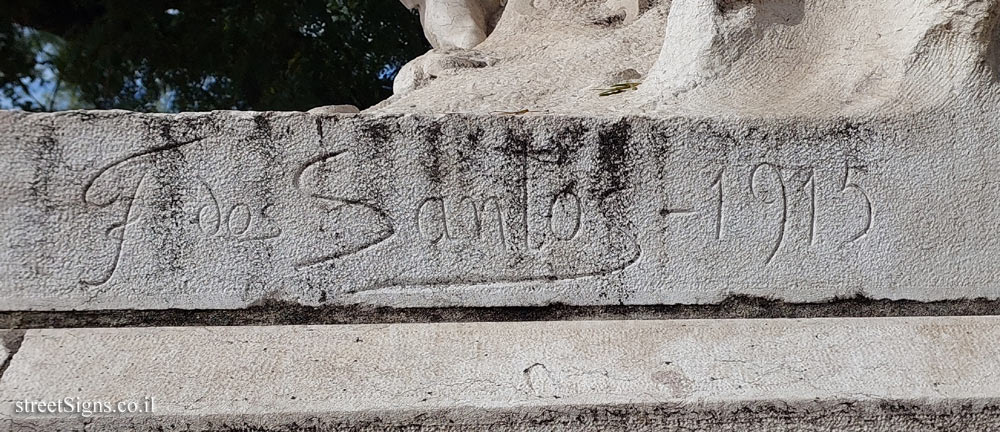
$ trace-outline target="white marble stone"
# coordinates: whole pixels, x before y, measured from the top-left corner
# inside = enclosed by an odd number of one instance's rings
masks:
[[[15,337],[19,338],[22,335],[19,333],[15,335],[13,331],[9,330],[0,330],[0,388],[2,388],[4,381],[4,373],[7,369],[8,363],[12,355],[10,347],[11,345],[11,339]],[[5,412],[0,415],[0,431],[6,432],[11,430],[12,428],[10,415]]]
[[[361,112],[355,105],[329,105],[314,108],[307,111],[309,114],[322,115],[347,114],[355,114]]]
[[[135,430],[383,430],[397,428],[461,430],[662,430],[667,427],[706,430],[994,430],[1000,426],[1000,318],[992,317],[911,318],[540,322],[310,326],[30,330],[0,385],[0,415],[13,420],[14,430],[45,430],[86,426],[88,431]],[[153,413],[80,415],[15,413],[16,400],[61,400],[68,397],[112,403],[152,399]]]
[[[667,116],[682,115],[828,118],[834,116],[918,112],[922,110],[952,110],[956,101],[974,101],[965,109],[994,109],[1000,102],[1000,2],[972,0],[915,0],[904,3],[878,0],[508,0],[496,26],[483,41],[453,49],[435,49],[407,64],[396,78],[393,97],[369,111],[405,113],[481,113],[528,110],[570,115],[603,115],[607,113]],[[435,26],[424,25],[428,34],[462,32],[475,17],[471,6],[481,0],[436,0],[465,7],[439,8]],[[620,83],[639,84],[637,89],[602,97],[603,90]]]
[[[473,48],[484,40],[493,29],[507,0],[400,0],[407,9],[418,10],[425,36],[434,48],[441,49],[452,49],[456,48],[465,49]]]
[[[0,245],[0,310],[238,308],[269,299],[308,304],[369,304],[401,307],[662,304],[715,303],[737,293],[803,303],[855,296],[926,301],[971,298],[1000,299],[1000,183],[993,180],[1000,162],[1000,123],[993,114],[947,112],[883,118],[848,118],[823,121],[722,120],[687,118],[524,116],[387,116],[217,112],[204,114],[148,115],[121,112],[13,113],[0,113],[0,227],[6,233]]]

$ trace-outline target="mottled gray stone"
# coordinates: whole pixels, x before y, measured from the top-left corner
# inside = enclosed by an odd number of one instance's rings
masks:
[[[0,379],[2,379],[2,375],[3,369],[7,362],[11,354],[7,346],[9,337],[13,333],[8,330],[0,330]]]
[[[15,338],[19,341],[23,333],[10,330],[0,330],[0,389],[4,382],[4,374],[8,366],[12,354]],[[12,428],[10,415],[0,414],[0,431],[8,431]]]
[[[361,112],[355,105],[329,105],[314,108],[307,111],[309,114],[322,115],[345,114],[355,114]]]
[[[875,298],[926,300],[999,297],[1000,182],[995,180],[1000,148],[996,112],[969,109],[897,116],[811,120],[530,116],[401,116],[226,112],[153,116],[126,112],[0,113],[0,228],[5,234],[0,250],[1,310],[208,308],[237,308],[269,299],[315,304],[369,304],[397,306],[589,305],[714,303],[736,293],[803,303],[859,294]]]
[[[86,431],[155,430],[323,431],[344,429],[479,430],[818,430],[852,431],[996,430],[1000,425],[1000,317],[941,317],[786,320],[573,321],[569,322],[493,323],[30,330],[0,387],[0,415],[13,420],[15,430],[72,430],[87,427]],[[152,399],[152,414],[31,414],[14,412],[16,400],[60,400],[69,397],[112,403]]]
[[[883,0],[776,0],[772,1],[668,0],[402,0],[406,6],[419,8],[425,35],[435,48],[403,66],[393,81],[394,96],[367,110],[410,114],[451,112],[472,113],[529,110],[576,116],[618,114],[668,116],[688,115],[832,118],[845,115],[898,114],[920,111],[952,111],[956,101],[972,101],[976,108],[996,109],[1000,96],[1000,3],[977,0],[921,1],[899,5]],[[629,83],[634,90],[607,93],[615,84]],[[495,8],[505,5],[502,15]]]

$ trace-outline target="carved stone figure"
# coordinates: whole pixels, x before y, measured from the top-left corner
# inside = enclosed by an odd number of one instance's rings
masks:
[[[523,110],[580,114],[683,114],[781,116],[805,115],[816,116],[916,111],[964,100],[974,105],[1000,99],[997,85],[1000,80],[1000,4],[997,0],[915,1],[905,6],[882,0],[509,0],[504,7],[473,0],[425,0],[404,0],[418,3],[426,32],[435,49],[405,66],[397,78],[394,97],[373,108],[377,112],[518,112]],[[494,28],[484,16],[499,16]]]
[[[433,47],[437,49],[445,49],[454,48],[469,49],[474,47],[483,41],[493,29],[507,0],[400,0],[406,7],[412,10],[418,10],[425,35]]]

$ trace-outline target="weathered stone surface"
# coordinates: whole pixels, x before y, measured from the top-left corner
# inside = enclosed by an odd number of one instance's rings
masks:
[[[395,79],[394,96],[370,111],[415,113],[519,111],[523,109],[573,115],[635,114],[650,115],[751,115],[760,117],[863,115],[951,108],[956,101],[974,100],[972,107],[994,109],[1000,97],[1000,2],[973,0],[914,0],[904,5],[880,0],[508,0],[494,31],[482,21],[484,0],[425,0],[434,16],[422,20],[429,41],[447,38],[476,42],[450,45],[468,49],[436,49],[404,66]],[[602,96],[603,90],[617,83],[640,84],[637,90]],[[424,0],[404,0],[404,4],[423,3]]]
[[[354,428],[391,429],[395,427],[466,430],[471,426],[492,430],[661,430],[665,427],[728,430],[994,430],[1000,426],[1000,317],[773,320],[715,320],[495,323],[46,330],[29,331],[0,388],[0,412],[12,420],[16,430],[47,430],[87,426],[87,430],[246,430],[319,431]],[[107,402],[152,400],[153,413],[126,415],[27,414],[13,412],[15,400],[59,400],[68,397]]]
[[[598,97],[599,90],[620,82],[641,80],[656,62],[663,41],[670,1],[642,1],[641,16],[631,16],[615,3],[632,3],[601,0],[508,0],[495,29],[482,18],[490,9],[488,0],[430,0],[421,15],[425,33],[433,45],[443,46],[402,66],[393,83],[394,96],[375,107],[377,111],[415,113],[518,111],[524,109],[574,114],[602,114],[610,112],[638,113],[633,92],[612,98]],[[425,0],[403,0],[408,5],[425,3]],[[478,43],[484,33],[489,33],[489,37]]]
[[[2,373],[11,353],[10,352],[7,347],[8,338],[12,331],[6,330],[0,330],[0,378],[2,378]]]
[[[314,108],[309,110],[308,113],[318,115],[345,114],[353,114],[361,112],[356,106],[352,105],[329,105]]]
[[[499,18],[506,0],[402,0],[403,5],[409,9],[418,11],[425,36],[434,48],[440,49],[471,48],[481,43],[492,30]]]
[[[1000,296],[1000,199],[1000,183],[993,180],[1000,158],[997,118],[991,113],[927,113],[902,117],[786,121],[679,118],[580,118],[549,116],[372,116],[218,112],[205,114],[147,115],[122,112],[0,113],[0,223],[5,234],[0,249],[0,310],[162,308],[238,308],[269,298],[311,304],[373,304],[395,306],[452,306],[712,303],[738,293],[803,303],[859,294],[875,298],[927,300]]]
[[[11,357],[19,345],[24,332],[12,330],[0,330],[0,389],[4,382],[4,374],[9,364]],[[12,429],[10,416],[5,413],[0,414],[0,431],[8,431]]]

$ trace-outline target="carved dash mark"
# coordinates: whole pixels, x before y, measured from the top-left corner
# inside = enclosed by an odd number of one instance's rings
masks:
[[[695,210],[688,208],[665,208],[660,210],[660,215],[665,217],[674,216],[682,216],[693,215],[697,213]]]
[[[538,275],[532,274],[521,276],[488,277],[480,276],[458,277],[445,276],[437,277],[422,277],[410,278],[398,277],[364,288],[348,291],[349,294],[368,291],[375,291],[383,289],[404,286],[443,287],[464,285],[468,286],[541,282],[550,283],[556,281],[570,281],[600,276],[605,276],[625,269],[637,262],[642,255],[641,245],[633,242],[634,252],[627,257],[621,262],[590,271],[571,272],[563,274],[551,275]]]
[[[715,234],[716,240],[721,240],[723,212],[723,184],[725,169],[719,170],[719,172],[710,188],[718,188],[717,197],[717,204]]]
[[[816,228],[816,198],[815,175],[815,168],[810,168],[806,184],[808,184],[810,189],[810,219],[808,235],[809,243],[811,247],[814,243]]]

